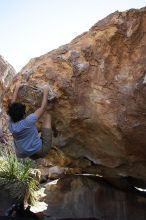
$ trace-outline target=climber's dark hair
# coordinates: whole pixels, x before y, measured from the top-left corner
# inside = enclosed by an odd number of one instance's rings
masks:
[[[10,104],[9,103],[7,113],[10,117],[13,122],[17,122],[23,119],[25,115],[26,106],[24,104],[15,102]]]

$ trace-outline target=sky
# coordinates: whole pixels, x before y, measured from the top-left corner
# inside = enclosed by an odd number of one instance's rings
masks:
[[[140,8],[146,6],[146,0],[78,0],[0,0],[0,54],[14,67],[17,72],[21,70],[28,62],[32,58],[42,55],[48,52],[53,49],[55,49],[62,45],[70,42],[74,38],[90,28],[99,20],[103,18],[109,14],[117,10],[122,11],[132,8]]]

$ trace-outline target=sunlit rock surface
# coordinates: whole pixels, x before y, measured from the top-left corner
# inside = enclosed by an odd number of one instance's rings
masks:
[[[110,180],[115,176],[121,178],[129,176],[136,179],[136,181],[145,186],[146,172],[146,140],[145,136],[146,132],[146,7],[139,10],[134,9],[123,12],[116,12],[110,15],[93,26],[89,31],[84,33],[76,38],[70,43],[39,57],[32,59],[21,71],[13,81],[4,97],[5,106],[12,94],[13,89],[16,82],[19,81],[26,83],[19,92],[19,100],[24,101],[27,105],[28,112],[34,111],[40,104],[42,97],[41,87],[45,83],[50,84],[50,91],[49,100],[54,100],[51,105],[48,102],[48,110],[50,110],[53,118],[53,123],[57,131],[57,135],[54,139],[54,145],[63,152],[61,159],[57,161],[57,166],[59,162],[64,166],[77,167],[82,167],[85,172],[95,173],[97,167],[101,167],[102,174]],[[84,167],[81,165],[84,160],[88,163]],[[74,164],[77,161],[81,163]]]
[[[2,133],[3,131],[4,133],[2,138],[0,134],[0,142],[5,143],[5,138],[8,140],[9,138],[9,134],[7,130],[7,117],[5,112],[3,111],[2,110],[2,97],[9,85],[12,81],[13,78],[16,74],[16,72],[12,66],[0,55],[0,133]],[[8,137],[6,138],[5,136],[6,136]]]
[[[0,108],[1,106],[1,97],[7,87],[8,87],[14,76],[15,74],[16,76],[16,72],[12,66],[0,55]]]

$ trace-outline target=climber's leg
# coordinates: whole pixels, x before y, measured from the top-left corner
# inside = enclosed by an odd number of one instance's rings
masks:
[[[51,115],[48,113],[44,113],[43,118],[42,128],[45,128],[52,129],[51,120]]]
[[[42,140],[42,154],[45,155],[47,154],[52,146],[52,130],[51,119],[51,115],[47,113],[45,113],[42,126],[42,132],[41,136]]]
[[[42,127],[41,137],[42,141],[42,146],[41,150],[30,157],[31,159],[35,160],[39,158],[41,158],[48,154],[49,151],[52,146],[52,130],[51,119],[51,115],[47,113],[46,112],[43,116]]]

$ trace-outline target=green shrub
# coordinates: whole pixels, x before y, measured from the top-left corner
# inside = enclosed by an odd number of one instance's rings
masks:
[[[31,160],[27,159],[18,159],[15,154],[12,154],[2,153],[2,155],[0,159],[0,185],[3,185],[6,189],[10,189],[11,194],[17,198],[19,200],[23,200],[21,199],[27,200],[27,202],[31,204],[34,203],[35,199],[35,197],[34,193],[37,189],[37,182],[30,175],[30,169],[35,166],[34,165]]]

